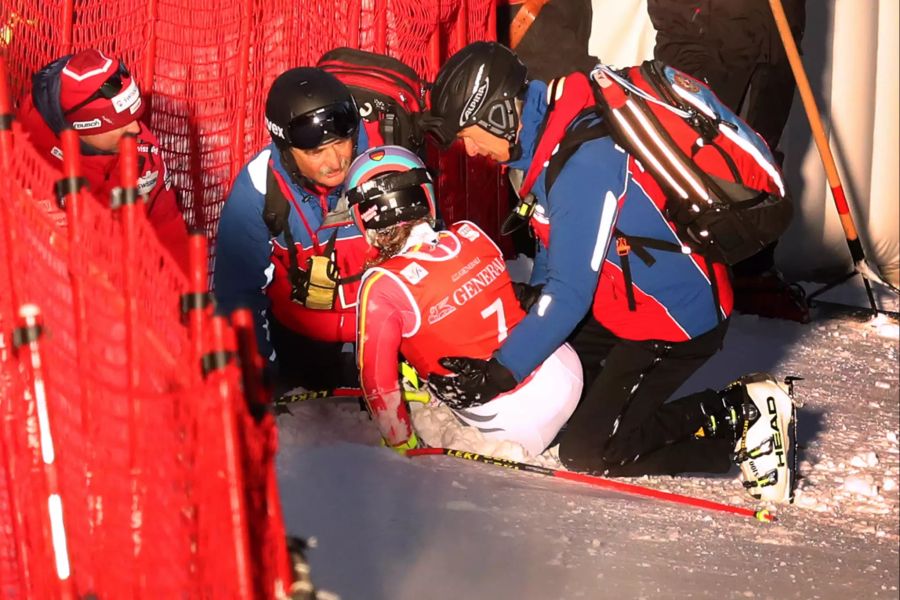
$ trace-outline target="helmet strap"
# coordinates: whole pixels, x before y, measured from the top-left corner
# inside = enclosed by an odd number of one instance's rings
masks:
[[[312,180],[302,175],[289,147],[283,147],[279,146],[280,156],[282,164],[287,172],[292,182],[303,189],[311,192],[315,192],[319,186]]]

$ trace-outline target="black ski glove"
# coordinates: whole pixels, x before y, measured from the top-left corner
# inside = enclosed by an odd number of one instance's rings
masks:
[[[428,384],[430,389],[438,398],[451,408],[458,409],[477,407],[491,400],[500,394],[515,388],[517,383],[512,373],[494,358],[487,360],[462,357],[442,357],[438,362],[454,374],[448,375],[431,375]]]
[[[520,305],[525,312],[529,312],[531,307],[538,301],[542,293],[543,285],[533,286],[525,283],[513,282],[514,293]]]

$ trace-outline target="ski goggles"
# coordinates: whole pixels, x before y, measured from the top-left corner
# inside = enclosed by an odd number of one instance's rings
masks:
[[[95,92],[79,103],[72,107],[66,110],[63,114],[67,116],[74,113],[100,98],[111,100],[117,96],[122,90],[125,85],[126,81],[131,79],[131,74],[122,62],[120,62],[117,71],[110,76]]]
[[[327,142],[337,139],[349,138],[356,132],[360,116],[355,102],[351,99],[324,107],[297,117],[290,121],[286,131],[288,144],[296,148],[307,150],[315,148]]]

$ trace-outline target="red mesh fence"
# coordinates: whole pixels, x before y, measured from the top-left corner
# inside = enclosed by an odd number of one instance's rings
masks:
[[[57,208],[52,185],[61,177],[27,146],[10,151],[10,131],[1,131],[3,169],[0,252],[0,281],[6,291],[0,310],[0,399],[0,569],[4,598],[44,598],[81,596],[92,591],[101,598],[226,597],[273,597],[275,587],[285,587],[286,565],[278,562],[277,545],[285,539],[272,489],[267,487],[273,475],[274,425],[270,416],[259,423],[248,414],[237,365],[225,365],[204,382],[200,375],[199,361],[177,307],[188,282],[159,245],[138,204],[112,212],[98,199],[86,193],[68,201],[65,214]],[[22,342],[21,311],[40,310],[41,329],[36,333],[35,354]],[[50,506],[57,496],[63,510],[56,520]],[[212,339],[207,350],[224,350],[225,341]],[[137,212],[130,228],[124,211]],[[248,531],[253,531],[256,544],[250,545]],[[11,138],[22,137],[16,125]]]
[[[334,1],[258,0],[193,2],[189,0],[0,0],[0,48],[9,56],[14,94],[18,97],[30,90],[30,76],[38,67],[63,54],[95,46],[126,61],[150,100],[149,125],[158,138],[190,225],[202,230],[213,243],[220,211],[233,179],[245,161],[269,141],[263,122],[265,96],[274,77],[290,67],[313,64],[326,51],[341,44],[387,53],[406,62],[431,81],[442,61],[470,40],[495,39],[494,0],[360,0]],[[494,235],[499,216],[508,210],[505,187],[498,187],[497,169],[477,160],[466,159],[456,147],[433,162],[439,171],[440,205],[445,217],[473,219]]]

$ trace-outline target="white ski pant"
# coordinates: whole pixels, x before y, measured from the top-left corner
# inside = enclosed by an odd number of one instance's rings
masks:
[[[478,407],[451,411],[460,421],[479,430],[486,438],[512,441],[522,445],[530,455],[535,456],[543,452],[549,445],[574,411],[578,403],[583,386],[582,369],[578,356],[568,344],[564,344],[549,357],[518,387]]]

